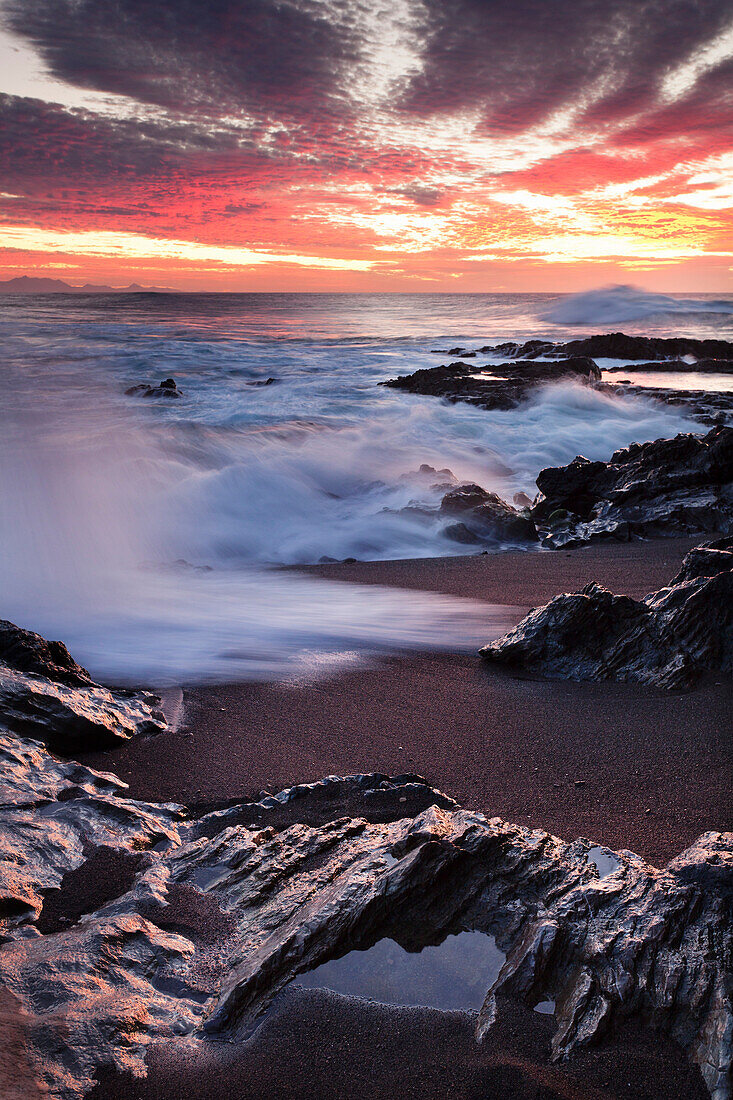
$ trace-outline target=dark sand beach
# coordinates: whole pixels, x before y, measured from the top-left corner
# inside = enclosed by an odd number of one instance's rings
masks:
[[[544,828],[568,840],[580,834],[616,849],[628,848],[661,866],[706,830],[730,828],[733,818],[731,794],[731,697],[729,683],[713,677],[690,693],[679,694],[633,684],[529,680],[487,666],[476,656],[441,653],[406,653],[379,659],[318,679],[214,685],[185,691],[181,726],[163,737],[135,740],[114,751],[84,754],[83,763],[113,771],[129,784],[132,797],[209,806],[333,774],[417,772],[467,807],[514,822]],[[419,588],[517,606],[517,621],[526,608],[543,603],[559,592],[575,590],[592,579],[637,598],[669,581],[687,551],[701,539],[682,538],[594,547],[558,553],[511,552],[487,556],[313,566],[308,570],[336,579]]]

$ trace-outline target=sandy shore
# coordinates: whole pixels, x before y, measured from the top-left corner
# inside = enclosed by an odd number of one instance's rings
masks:
[[[706,830],[732,827],[730,684],[710,681],[690,694],[673,694],[629,684],[591,684],[517,679],[470,656],[445,654],[399,654],[315,681],[215,685],[185,691],[183,725],[163,738],[137,740],[113,752],[86,754],[83,762],[116,771],[136,797],[208,805],[334,774],[417,772],[468,807],[572,838],[580,834],[615,848],[628,848],[661,865]],[[491,556],[319,566],[307,570],[334,578],[423,589],[524,606],[537,606],[558,592],[572,590],[593,579],[638,598],[673,576],[694,538],[586,548],[563,553],[508,553]]]

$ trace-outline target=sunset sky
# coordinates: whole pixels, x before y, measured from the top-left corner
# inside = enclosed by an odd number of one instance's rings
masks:
[[[610,282],[629,282],[666,291],[724,291],[733,285],[733,4],[726,0],[210,0],[0,0],[0,279],[23,274],[53,275],[74,283],[139,281],[191,290],[574,290]]]

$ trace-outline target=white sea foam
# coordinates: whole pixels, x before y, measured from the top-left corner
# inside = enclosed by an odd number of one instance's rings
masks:
[[[730,318],[733,314],[733,298],[696,298],[685,296],[672,296],[650,292],[628,285],[613,285],[606,287],[566,296],[552,306],[544,315],[548,321],[564,325],[618,325],[652,318],[675,317],[704,313],[717,314]]]
[[[548,387],[517,410],[489,412],[378,387],[378,380],[436,362],[431,341],[238,340],[225,333],[195,333],[180,320],[175,330],[156,314],[128,324],[71,320],[53,311],[45,328],[36,315],[23,325],[5,323],[5,368],[0,378],[3,429],[0,439],[0,616],[65,641],[96,675],[119,681],[167,682],[283,675],[353,659],[355,653],[406,647],[475,647],[510,624],[506,612],[434,594],[331,583],[271,567],[317,561],[320,557],[369,559],[429,556],[469,551],[448,540],[437,508],[449,476],[419,471],[424,462],[509,497],[519,489],[532,494],[539,469],[567,462],[579,453],[602,459],[628,443],[697,429],[677,410],[645,400],[617,398],[571,383]],[[124,397],[126,385],[174,373],[185,398],[164,403]],[[275,385],[254,388],[250,382],[273,374]],[[170,565],[180,559],[212,571]]]

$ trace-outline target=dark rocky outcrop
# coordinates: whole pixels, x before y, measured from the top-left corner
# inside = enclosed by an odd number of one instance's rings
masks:
[[[607,538],[626,540],[638,537],[690,533],[727,533],[733,530],[733,427],[715,427],[704,436],[686,434],[670,439],[632,445],[615,453],[609,462],[591,462],[579,455],[567,466],[542,470],[536,481],[541,494],[530,514],[548,547],[559,548]]]
[[[167,378],[156,384],[143,383],[132,386],[125,390],[125,394],[129,396],[136,396],[148,398],[162,398],[169,399],[182,397],[183,395],[173,378]]]
[[[183,1038],[188,1057],[224,1038],[244,1040],[276,996],[300,973],[389,936],[411,952],[467,929],[492,936],[506,960],[473,1021],[479,1043],[498,1025],[512,1004],[555,1000],[552,1056],[561,1062],[629,1021],[642,1022],[673,1038],[700,1070],[713,1100],[730,1100],[733,1018],[728,962],[733,948],[733,835],[710,832],[661,870],[628,851],[612,853],[582,838],[571,842],[464,810],[416,776],[337,776],[194,818],[183,809],[128,800],[118,779],[53,757],[39,743],[0,733],[0,853],[0,981],[14,999],[30,1081],[42,1082],[53,1100],[78,1100],[106,1066],[144,1076],[149,1045]],[[87,891],[100,905],[94,911],[68,910],[68,924],[42,935],[44,899],[62,897],[73,876],[90,886],[89,852],[100,848],[145,852],[138,866],[106,853],[112,879]],[[0,1064],[8,1035],[0,1031]]]
[[[724,359],[702,358],[692,362],[678,359],[647,362],[634,362],[630,364],[606,368],[608,374],[629,372],[660,373],[670,372],[679,373],[696,373],[729,374],[733,373],[733,354],[730,358]]]
[[[515,542],[537,541],[536,527],[527,514],[509,505],[498,496],[472,483],[467,483],[450,490],[442,499],[440,510],[444,515],[459,517],[461,521],[445,528],[444,533],[458,542],[476,543],[490,539]]]
[[[485,660],[554,679],[635,681],[664,688],[687,689],[706,672],[730,672],[733,668],[733,537],[692,550],[669,585],[640,601],[612,593],[597,583],[587,584],[579,593],[559,595],[543,607],[532,611],[513,631],[479,651]]]
[[[486,369],[461,362],[418,370],[411,374],[384,381],[382,385],[416,394],[438,396],[453,402],[465,402],[487,409],[512,409],[528,398],[537,387],[550,383],[570,380],[586,383],[599,381],[602,375],[594,362],[586,357],[571,357],[558,362],[542,363],[524,360],[492,365]]]
[[[0,620],[0,662],[21,672],[29,672],[71,686],[87,686],[94,683],[88,671],[74,661],[65,645],[59,641],[48,641],[38,634],[19,627],[7,620]]]
[[[166,727],[164,717],[158,709],[159,697],[147,692],[112,691],[94,682],[86,669],[76,663],[62,643],[48,641],[7,621],[0,621],[0,721],[10,728],[47,741],[57,751],[65,753],[102,748],[142,733],[158,732]]]
[[[497,345],[487,345],[478,350],[483,354],[514,358],[533,359],[539,356],[561,357],[578,356],[654,361],[678,359],[684,356],[691,355],[699,359],[733,360],[733,342],[713,339],[699,339],[680,337],[671,338],[632,336],[616,332],[565,342],[531,340],[524,343],[508,342]]]

